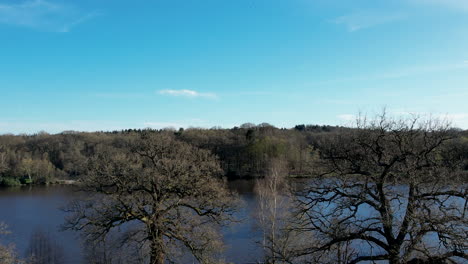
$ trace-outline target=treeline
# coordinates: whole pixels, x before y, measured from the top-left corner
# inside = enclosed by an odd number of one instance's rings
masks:
[[[42,132],[32,135],[0,135],[0,185],[17,185],[21,183],[34,183],[38,184],[53,183],[58,179],[78,179],[86,173],[87,162],[99,149],[106,146],[121,147],[127,140],[137,136],[142,133],[168,133],[173,135],[178,139],[203,149],[207,149],[218,156],[222,168],[228,178],[243,178],[264,176],[272,159],[283,158],[287,165],[288,175],[292,177],[307,177],[314,173],[314,164],[320,157],[317,143],[321,138],[332,136],[352,129],[343,127],[311,125],[298,125],[291,129],[280,129],[266,123],[256,125],[248,123],[231,129],[214,128],[208,129],[194,128],[174,130],[168,129],[160,130],[142,129],[133,129],[109,132],[80,132],[68,131],[53,135]],[[458,155],[468,156],[468,131],[456,131],[459,137],[452,143],[451,152],[456,148]]]

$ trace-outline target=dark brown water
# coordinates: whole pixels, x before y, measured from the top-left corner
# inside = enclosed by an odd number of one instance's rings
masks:
[[[19,253],[23,256],[34,243],[32,236],[38,233],[44,234],[53,246],[57,246],[63,254],[64,263],[77,264],[83,263],[83,257],[82,246],[77,233],[70,231],[61,231],[60,226],[64,220],[65,213],[59,209],[78,196],[71,186],[35,186],[33,187],[9,188],[0,189],[0,221],[7,223],[12,234],[1,238],[3,243],[14,243]],[[235,189],[244,201],[243,209],[238,212],[238,217],[244,220],[240,224],[224,229],[223,233],[227,249],[224,254],[228,262],[241,263],[254,263],[261,256],[257,242],[260,235],[256,229],[252,215],[255,210],[255,200],[252,181],[236,181],[230,183],[230,188]]]

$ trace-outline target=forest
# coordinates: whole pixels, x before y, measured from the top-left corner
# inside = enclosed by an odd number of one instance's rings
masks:
[[[207,129],[199,128],[154,130],[150,129],[130,129],[121,131],[103,132],[83,132],[67,131],[57,134],[50,134],[43,132],[31,135],[0,135],[0,185],[16,185],[28,182],[39,184],[55,183],[57,179],[69,179],[76,180],[86,173],[86,161],[95,154],[98,149],[107,146],[121,146],[125,140],[143,133],[172,134],[179,140],[212,152],[218,157],[224,173],[229,179],[262,177],[266,173],[269,160],[283,156],[286,160],[289,177],[307,177],[314,174],[314,162],[320,159],[318,143],[321,139],[345,132],[354,128],[314,125],[298,125],[291,129],[278,128],[266,123],[258,124],[247,123],[230,129],[215,128]],[[453,129],[458,138],[450,142],[450,148],[464,157],[468,157],[468,131]],[[468,171],[468,160],[464,167]]]
[[[75,200],[63,209],[67,214],[62,229],[79,231],[89,247],[87,258],[88,263],[187,263],[187,257],[197,263],[223,263],[223,238],[219,230],[241,220],[235,214],[243,205],[237,194],[229,190],[226,184],[229,179],[251,179],[255,181],[256,209],[254,218],[262,234],[259,243],[262,249],[261,263],[362,263],[380,261],[391,264],[430,263],[462,263],[467,260],[468,160],[468,131],[453,128],[444,121],[420,118],[394,119],[383,114],[372,119],[360,118],[353,127],[298,125],[291,129],[282,129],[266,124],[245,124],[236,128],[139,130],[86,133],[69,131],[54,135],[43,133],[32,135],[4,135],[0,137],[0,168],[2,185],[57,183],[64,179],[76,180],[85,197]],[[118,259],[110,259],[117,248],[127,249]],[[7,257],[14,260],[13,251],[6,249]],[[306,183],[293,180],[307,178]]]
[[[224,173],[229,179],[240,178],[250,178],[261,177],[266,173],[268,161],[281,156],[287,158],[288,174],[292,177],[307,177],[313,173],[312,163],[318,158],[317,141],[322,137],[349,129],[344,127],[309,125],[298,125],[292,129],[280,129],[266,123],[258,125],[247,123],[240,126],[229,129],[214,128],[208,129],[199,128],[154,130],[150,129],[130,129],[121,131],[103,132],[83,132],[67,131],[57,134],[50,134],[43,132],[31,135],[0,135],[0,185],[16,185],[29,182],[36,184],[43,184],[54,183],[59,179],[68,179],[77,180],[86,173],[87,160],[91,157],[101,148],[108,146],[120,147],[128,139],[134,138],[143,133],[166,134],[172,134],[176,139],[210,151],[218,157]]]

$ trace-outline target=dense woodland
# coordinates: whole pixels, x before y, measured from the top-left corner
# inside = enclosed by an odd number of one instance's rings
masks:
[[[0,135],[0,182],[4,185],[14,185],[26,182],[28,178],[34,183],[52,183],[59,179],[78,179],[85,173],[87,161],[92,156],[101,148],[108,146],[120,147],[126,139],[136,137],[142,133],[165,133],[174,134],[177,139],[210,151],[218,156],[224,173],[231,178],[260,177],[265,171],[269,159],[281,156],[287,156],[290,176],[308,176],[312,171],[311,162],[317,158],[317,152],[314,146],[317,138],[330,133],[335,133],[344,128],[328,126],[310,126],[300,125],[293,129],[279,129],[267,124],[256,125],[252,124],[245,124],[240,127],[229,129],[221,129],[217,128],[207,129],[194,128],[174,130],[169,129],[159,130],[135,130],[131,129],[122,131],[88,133],[69,131],[53,135],[42,132],[32,135]]]
[[[221,228],[237,222],[235,213],[242,205],[237,194],[227,189],[226,178],[254,178],[257,206],[254,218],[262,235],[259,243],[263,249],[261,263],[355,263],[384,260],[391,264],[430,263],[464,263],[468,258],[467,247],[468,235],[467,230],[468,132],[450,127],[446,122],[428,119],[391,119],[384,113],[372,120],[358,119],[354,128],[299,125],[292,129],[280,129],[267,124],[247,124],[231,129],[197,129],[131,130],[93,133],[65,132],[54,135],[43,133],[32,135],[4,135],[0,137],[0,170],[2,185],[54,183],[64,179],[80,180],[79,188],[88,194],[63,208],[67,214],[63,228],[80,232],[89,245],[93,245],[87,256],[89,263],[103,264],[124,263],[187,263],[186,256],[200,263],[223,263]],[[13,259],[9,263],[16,263],[15,249],[0,247],[0,259]],[[125,248],[116,259],[101,259],[117,248]],[[294,185],[302,180],[290,181],[292,177],[309,177],[306,184]],[[32,248],[31,256],[42,256]],[[5,226],[0,226],[0,235],[5,233]]]
[[[38,184],[53,183],[60,179],[69,179],[76,180],[85,174],[88,159],[94,155],[99,149],[108,146],[121,147],[127,139],[137,136],[142,133],[163,133],[174,134],[177,139],[203,149],[209,150],[218,157],[223,171],[228,178],[247,178],[264,177],[270,160],[280,157],[286,159],[288,175],[292,177],[307,177],[314,173],[313,163],[319,159],[319,151],[317,142],[323,138],[338,134],[351,129],[342,127],[311,125],[298,125],[292,129],[280,129],[266,123],[258,125],[247,123],[231,129],[212,128],[210,129],[194,128],[176,130],[172,129],[154,130],[149,129],[139,130],[133,129],[109,132],[96,132],[90,133],[84,132],[66,131],[59,134],[50,134],[43,132],[31,135],[12,135],[8,134],[0,136],[0,185],[16,185],[29,182]],[[459,138],[450,142],[450,149],[460,155],[468,158],[468,131],[453,131]],[[468,169],[467,163],[464,169]]]

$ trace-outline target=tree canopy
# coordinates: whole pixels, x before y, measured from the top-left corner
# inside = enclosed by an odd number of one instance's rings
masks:
[[[319,143],[322,166],[322,176],[299,193],[298,199],[300,230],[319,240],[298,252],[296,256],[307,256],[321,263],[356,263],[385,260],[391,264],[410,263],[451,263],[455,261],[468,260],[467,247],[468,235],[467,198],[466,173],[463,169],[462,156],[447,153],[445,145],[458,136],[447,124],[436,120],[422,120],[417,118],[405,120],[393,120],[384,114],[371,121],[363,119],[358,120],[357,129],[339,133],[332,137],[323,138]],[[330,258],[330,252],[335,252],[334,257]]]
[[[148,133],[124,142],[120,148],[104,148],[91,159],[88,165],[88,175],[83,179],[81,190],[95,194],[84,200],[74,202],[66,209],[71,213],[64,228],[84,231],[89,241],[101,238],[116,228],[121,228],[127,231],[125,241],[139,241],[149,252],[151,264],[160,264],[178,257],[176,252],[184,252],[191,255],[201,263],[216,263],[222,245],[219,233],[216,228],[229,220],[234,208],[236,198],[225,187],[225,183],[221,177],[222,173],[218,161],[211,153],[175,139],[173,135],[167,133],[159,134]]]

